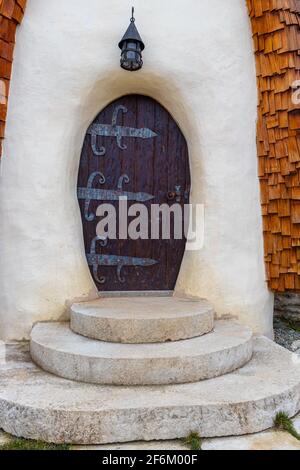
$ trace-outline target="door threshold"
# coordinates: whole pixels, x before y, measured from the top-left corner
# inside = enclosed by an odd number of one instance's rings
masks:
[[[98,294],[100,298],[113,297],[172,297],[174,293],[174,291],[98,291]]]

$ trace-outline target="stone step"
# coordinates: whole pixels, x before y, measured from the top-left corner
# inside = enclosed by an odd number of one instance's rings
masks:
[[[26,353],[23,358],[18,344],[16,352],[11,344],[6,352],[6,362],[0,362],[0,428],[14,435],[56,443],[91,444],[100,444],[136,441],[162,440],[184,438],[192,431],[198,432],[201,437],[216,437],[248,434],[262,431],[273,426],[273,421],[277,412],[282,411],[292,417],[300,410],[300,367],[299,358],[265,338],[254,338],[254,352],[252,360],[242,368],[232,373],[213,379],[190,384],[159,386],[136,386],[126,387],[93,385],[69,381],[44,372],[32,363]]]
[[[74,332],[90,338],[111,342],[122,343],[154,343],[181,340],[203,335],[213,330],[214,318],[214,309],[206,300],[195,301],[188,299],[153,297],[134,297],[132,298],[104,298],[91,302],[75,304],[71,307],[71,328]]]
[[[216,322],[214,331],[204,336],[175,342],[144,344],[117,344],[88,339],[71,331],[68,323],[41,323],[34,326],[31,336],[31,353],[33,360],[45,370],[62,377],[82,382],[102,384],[127,385],[168,384],[192,382],[222,375],[232,371],[242,366],[249,361],[252,355],[252,332],[246,327],[242,326],[235,322],[227,320]]]

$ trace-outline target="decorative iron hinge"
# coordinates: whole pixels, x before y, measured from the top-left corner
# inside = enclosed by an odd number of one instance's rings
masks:
[[[99,176],[99,184],[105,184],[106,180],[105,176],[100,172],[95,172],[90,175],[88,181],[87,188],[78,188],[77,195],[79,200],[85,200],[85,210],[84,212],[86,220],[90,222],[95,219],[95,214],[89,213],[89,205],[92,200],[105,201],[117,201],[121,198],[125,198],[130,201],[145,202],[154,199],[154,196],[147,193],[139,192],[128,192],[123,190],[123,183],[128,183],[131,181],[127,175],[123,175],[119,178],[118,185],[116,190],[101,189],[93,188],[93,184],[96,178]]]
[[[125,283],[125,278],[121,274],[122,268],[126,266],[137,267],[143,267],[152,266],[158,264],[159,262],[155,260],[148,258],[140,258],[125,256],[96,254],[96,242],[99,240],[102,246],[107,246],[107,239],[98,236],[93,239],[91,244],[90,253],[86,253],[87,260],[89,265],[93,268],[93,272],[94,278],[98,283],[103,284],[106,282],[106,277],[98,277],[98,268],[101,266],[113,266],[117,267],[117,276],[120,283]]]
[[[92,149],[95,155],[100,156],[104,156],[106,152],[105,147],[97,148],[97,136],[112,137],[116,137],[118,146],[122,150],[128,149],[127,148],[126,144],[122,144],[122,138],[126,137],[133,138],[138,138],[147,139],[156,137],[158,135],[156,133],[148,128],[139,128],[126,127],[117,125],[117,120],[119,112],[127,113],[128,109],[121,105],[115,108],[113,112],[112,124],[103,124],[93,123],[88,129],[87,133],[91,135],[91,141]]]

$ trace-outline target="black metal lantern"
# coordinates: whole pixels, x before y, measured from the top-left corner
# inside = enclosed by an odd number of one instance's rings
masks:
[[[136,71],[142,68],[143,64],[142,55],[142,51],[144,50],[145,46],[143,42],[135,25],[134,8],[132,8],[132,15],[129,26],[125,34],[119,44],[119,48],[122,50],[121,55],[121,61],[120,63],[122,68],[129,71]]]

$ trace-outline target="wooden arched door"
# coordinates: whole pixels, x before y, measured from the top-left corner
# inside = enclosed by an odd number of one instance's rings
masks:
[[[97,215],[99,204],[112,204],[115,208],[117,216],[119,211],[119,197],[127,197],[128,208],[137,203],[144,204],[151,214],[151,204],[178,204],[182,207],[189,202],[190,174],[187,144],[183,135],[173,118],[159,103],[148,97],[140,95],[129,95],[120,98],[107,106],[96,118],[87,131],[82,150],[78,180],[78,198],[81,212],[86,254],[93,278],[100,291],[174,290],[185,249],[186,240],[184,236],[180,239],[174,239],[173,229],[174,222],[171,218],[171,235],[170,239],[129,239],[120,239],[117,226],[117,239],[104,240],[95,233],[100,219]],[[151,234],[151,223],[149,219],[149,234]],[[129,216],[128,223],[133,219]]]

